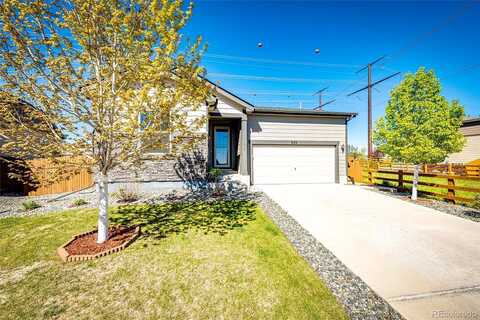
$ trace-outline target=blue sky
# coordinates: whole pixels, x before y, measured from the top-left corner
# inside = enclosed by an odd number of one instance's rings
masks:
[[[359,116],[350,123],[349,142],[358,146],[366,146],[367,134],[367,97],[366,92],[350,97],[345,94],[366,85],[366,72],[356,74],[358,68],[383,55],[388,55],[372,72],[375,81],[399,70],[402,74],[377,86],[373,93],[374,120],[383,114],[389,91],[400,81],[403,74],[414,71],[420,66],[435,70],[441,81],[444,95],[449,99],[459,99],[464,106],[467,114],[480,116],[480,43],[478,33],[480,29],[480,3],[454,2],[332,2],[312,1],[308,2],[288,1],[196,1],[193,17],[185,31],[188,36],[202,35],[209,47],[203,61],[208,71],[208,78],[256,105],[275,107],[295,107],[312,108],[318,104],[318,98],[311,95],[325,86],[329,87],[323,100],[337,99],[325,110],[358,112]],[[315,54],[315,48],[320,48],[320,54]],[[258,42],[264,43],[262,48],[257,47]]]

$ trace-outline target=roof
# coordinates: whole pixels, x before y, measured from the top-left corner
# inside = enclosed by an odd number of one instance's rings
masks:
[[[210,80],[206,78],[202,78],[208,83],[216,89],[216,91],[225,96],[238,103],[249,111],[253,110],[254,106],[252,104],[220,86],[214,83]]]
[[[477,125],[480,124],[480,117],[470,117],[463,120],[463,126]]]
[[[340,117],[345,118],[349,120],[357,116],[359,113],[343,112],[335,112],[319,110],[286,108],[276,108],[256,107],[249,102],[239,97],[233,93],[204,77],[202,78],[209,84],[214,87],[217,92],[231,99],[236,102],[245,107],[248,112],[258,113],[279,114],[301,115],[314,116],[321,116]]]
[[[345,118],[349,120],[357,116],[359,113],[345,112],[338,112],[318,110],[305,109],[283,108],[275,108],[255,107],[253,113],[276,114],[298,115],[319,116],[340,117]]]

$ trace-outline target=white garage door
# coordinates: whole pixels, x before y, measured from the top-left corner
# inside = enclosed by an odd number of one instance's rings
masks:
[[[279,145],[253,145],[253,171],[255,184],[271,184],[294,183],[335,183],[335,152],[336,148],[333,146],[321,146]]]

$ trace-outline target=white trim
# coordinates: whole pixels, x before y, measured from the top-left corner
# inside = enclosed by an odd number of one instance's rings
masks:
[[[161,151],[163,152],[157,151],[145,152],[144,154],[148,156],[161,156],[168,155],[171,153],[172,147],[172,132],[168,130],[167,131],[163,131],[159,130],[159,134],[167,134],[168,132],[168,147],[166,144],[167,152]],[[146,114],[148,112],[139,112],[138,116],[139,130],[141,131],[145,130],[142,127],[142,114]]]
[[[214,156],[213,159],[213,167],[218,168],[230,168],[231,166],[230,161],[231,163],[231,146],[230,148],[231,140],[231,136],[230,127],[228,126],[214,126],[213,131],[214,138],[213,141]],[[227,164],[225,165],[217,165],[216,162],[216,130],[219,129],[226,129],[228,134],[227,155]]]

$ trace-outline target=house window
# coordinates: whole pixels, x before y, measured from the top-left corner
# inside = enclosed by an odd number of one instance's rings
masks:
[[[218,126],[214,128],[214,167],[222,168],[226,168],[230,167],[230,127],[222,127]]]
[[[171,148],[171,143],[170,122],[168,116],[161,116],[160,128],[157,135],[156,133],[150,138],[154,140],[148,142],[152,147],[147,150],[148,153],[155,154],[166,154],[170,152]],[[150,124],[152,120],[148,117],[152,115],[147,112],[143,112],[139,114],[139,118],[140,130],[145,130]]]

